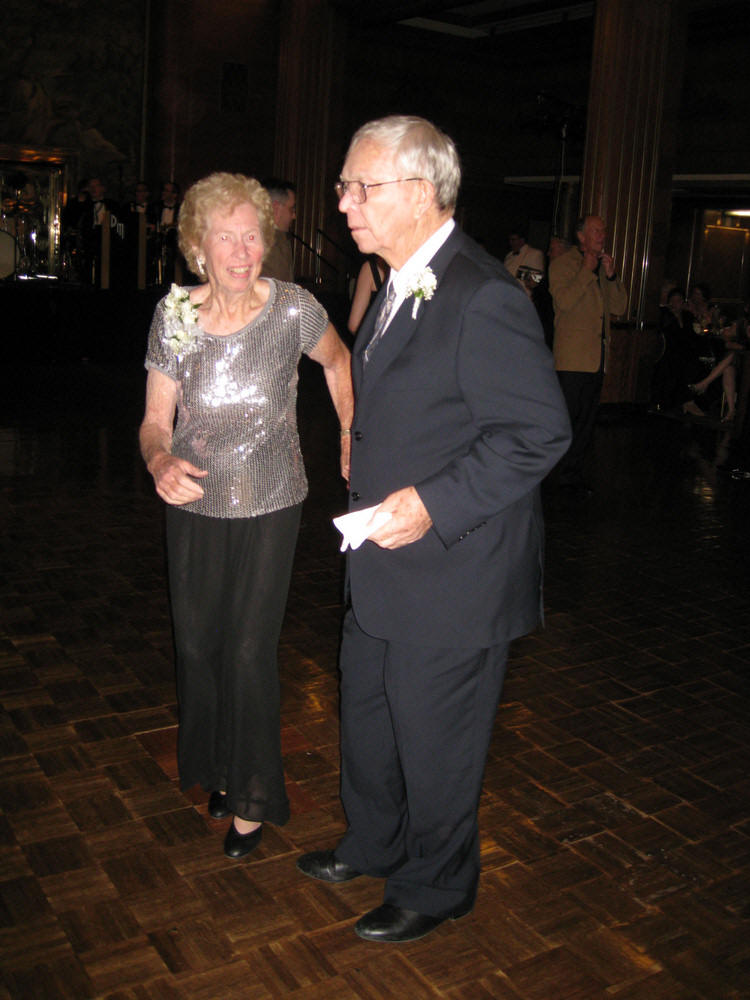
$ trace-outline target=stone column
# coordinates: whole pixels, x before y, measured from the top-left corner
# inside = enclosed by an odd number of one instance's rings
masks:
[[[294,241],[295,273],[306,284],[324,285],[329,288],[343,286],[344,276],[336,245],[328,238],[332,227],[338,236],[337,228],[331,225],[330,210],[333,200],[330,190],[336,178],[340,164],[342,135],[336,53],[341,54],[344,48],[338,33],[344,30],[327,0],[283,0],[281,8],[274,173],[297,184],[298,213],[294,231],[312,250],[306,248],[298,240]]]
[[[649,389],[653,333],[651,323],[658,301],[671,202],[674,120],[680,97],[686,14],[682,0],[598,0],[594,33],[581,199],[581,212],[599,214],[605,219],[609,233],[608,245],[629,295],[628,312],[615,327],[602,397],[604,402],[646,401]]]

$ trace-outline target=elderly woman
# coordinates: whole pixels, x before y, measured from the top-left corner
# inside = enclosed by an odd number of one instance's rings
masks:
[[[170,596],[175,637],[179,712],[178,762],[182,788],[199,784],[210,793],[209,813],[216,818],[234,814],[223,848],[228,857],[244,857],[260,843],[263,821],[283,825],[290,816],[281,760],[277,650],[303,501],[307,490],[296,425],[297,366],[302,352],[321,364],[342,429],[342,474],[348,479],[349,430],[353,407],[348,352],[316,299],[294,284],[260,278],[262,261],[275,236],[270,198],[255,179],[218,172],[194,184],[186,194],[178,220],[179,245],[191,270],[207,282],[190,290],[176,287],[157,306],[151,327],[146,362],[148,373],[145,415],[140,430],[141,453],[166,508]]]

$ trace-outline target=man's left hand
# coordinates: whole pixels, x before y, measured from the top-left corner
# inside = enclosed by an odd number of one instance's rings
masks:
[[[411,486],[397,491],[389,495],[379,507],[380,511],[389,512],[391,517],[385,524],[370,536],[369,540],[386,549],[395,549],[412,543],[423,537],[431,527],[432,520],[420,498],[415,487]]]
[[[615,273],[615,268],[613,259],[608,253],[602,253],[600,260],[607,278],[612,278]]]

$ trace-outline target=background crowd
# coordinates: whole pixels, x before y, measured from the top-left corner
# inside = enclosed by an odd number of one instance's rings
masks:
[[[162,182],[157,198],[146,181],[138,181],[130,199],[121,203],[109,196],[104,180],[97,175],[80,180],[75,196],[68,201],[62,216],[63,274],[67,279],[98,286],[101,282],[102,252],[102,228],[108,228],[110,236],[109,277],[113,285],[136,285],[140,219],[144,220],[146,244],[146,285],[168,285],[174,280],[177,258],[177,223],[181,200],[181,186],[173,180]]]

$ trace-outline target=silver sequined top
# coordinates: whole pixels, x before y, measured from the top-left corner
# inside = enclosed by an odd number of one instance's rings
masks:
[[[185,510],[212,517],[231,518],[258,516],[301,502],[307,494],[307,483],[298,438],[296,415],[296,395],[299,357],[315,348],[328,324],[327,313],[314,297],[297,285],[270,280],[270,297],[258,317],[241,330],[226,336],[210,335],[197,326],[192,344],[179,356],[165,338],[165,299],[158,302],[151,325],[145,366],[164,373],[178,384],[177,420],[171,452],[210,473],[199,481],[205,493],[202,499],[183,506]]]

